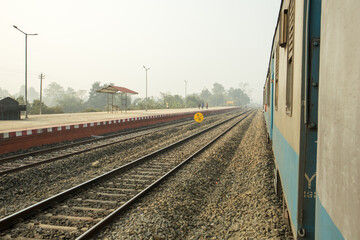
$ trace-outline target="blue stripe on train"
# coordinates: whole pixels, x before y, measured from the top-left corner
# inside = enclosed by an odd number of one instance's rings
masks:
[[[323,206],[317,194],[316,199],[316,211],[315,222],[316,226],[315,235],[315,239],[326,240],[344,240],[343,236],[337,227],[334,223],[324,207]]]
[[[299,162],[299,157],[297,153],[293,149],[278,129],[276,125],[274,124],[273,146],[273,150],[275,155],[275,159],[277,163],[277,166],[279,169],[284,192],[287,200],[288,209],[293,227],[293,229],[297,230],[297,222],[296,220],[297,216],[298,194],[298,184]]]

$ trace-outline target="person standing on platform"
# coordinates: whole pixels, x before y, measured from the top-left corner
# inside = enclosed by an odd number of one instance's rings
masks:
[[[206,109],[208,109],[208,103],[206,101]]]

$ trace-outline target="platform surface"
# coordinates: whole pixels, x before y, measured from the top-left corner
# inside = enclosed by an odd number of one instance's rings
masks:
[[[71,124],[90,123],[105,120],[111,120],[127,118],[139,117],[156,115],[176,113],[180,113],[200,111],[206,111],[206,109],[200,110],[197,108],[188,108],[184,109],[149,109],[148,111],[142,110],[138,110],[123,112],[112,113],[102,112],[73,113],[57,114],[29,115],[27,120],[22,116],[21,120],[0,120],[0,133],[4,132],[26,130],[28,129],[59,126]],[[231,107],[213,107],[208,110],[216,110],[229,108]]]

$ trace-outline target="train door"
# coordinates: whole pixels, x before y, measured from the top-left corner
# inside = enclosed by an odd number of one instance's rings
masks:
[[[304,44],[305,57],[304,64],[305,68],[303,82],[303,103],[301,135],[299,185],[299,193],[298,220],[299,224],[298,235],[298,239],[315,239],[315,209],[316,187],[316,168],[317,146],[318,112],[319,69],[320,39],[321,15],[321,0],[307,0],[305,5],[307,12],[305,19],[307,23]]]

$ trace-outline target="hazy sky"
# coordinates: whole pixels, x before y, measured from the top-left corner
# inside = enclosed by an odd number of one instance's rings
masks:
[[[199,93],[205,86],[211,91],[213,83],[218,82],[226,88],[239,87],[241,83],[248,83],[251,97],[256,103],[262,101],[262,88],[264,83],[274,31],[281,0],[114,0],[93,1],[89,0],[63,0],[59,1],[43,0],[0,0],[0,87],[8,90],[14,95],[24,83],[25,36],[13,27],[14,24],[27,33],[36,33],[40,35],[28,37],[28,87],[33,87],[39,91],[39,81],[38,76],[42,71],[46,76],[44,86],[51,82],[57,82],[65,88],[71,87],[77,90],[82,89],[89,90],[93,82],[110,83],[129,88],[140,93],[139,97],[145,97],[145,72],[143,65],[150,68],[148,72],[148,96],[158,97],[160,92],[184,95],[184,80],[188,80],[188,94]]]

